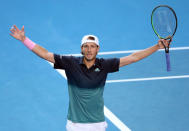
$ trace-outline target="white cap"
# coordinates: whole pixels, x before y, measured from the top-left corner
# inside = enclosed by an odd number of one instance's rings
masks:
[[[81,45],[81,46],[86,43],[88,42],[92,42],[99,46],[99,41],[97,37],[93,35],[86,35],[82,38]],[[88,39],[89,37],[93,37],[94,39],[95,40]]]

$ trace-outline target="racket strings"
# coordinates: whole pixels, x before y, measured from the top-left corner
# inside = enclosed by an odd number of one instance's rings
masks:
[[[166,7],[161,7],[157,8],[153,11],[152,16],[152,23],[153,29],[154,29],[156,34],[157,34],[159,38],[163,39],[169,36],[173,36],[176,30],[177,25],[176,21],[176,17],[174,13],[170,8]]]

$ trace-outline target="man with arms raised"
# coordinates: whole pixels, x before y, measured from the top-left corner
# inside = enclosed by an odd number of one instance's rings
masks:
[[[120,58],[111,58],[107,59],[101,58],[97,58],[96,56],[99,51],[100,45],[99,47],[99,42],[97,37],[93,35],[87,35],[83,37],[81,44],[81,52],[83,56],[79,57],[59,55],[48,51],[39,45],[33,42],[25,36],[24,25],[20,31],[15,24],[12,29],[10,35],[19,40],[29,49],[37,55],[42,58],[54,64],[54,69],[64,69],[67,77],[68,82],[69,102],[69,106],[67,118],[67,126],[66,124],[67,131],[105,131],[107,126],[104,115],[104,103],[103,94],[106,78],[108,73],[110,73],[118,71],[120,67],[136,62],[150,55],[159,49],[164,48],[160,42],[163,41],[168,45],[168,41],[164,40],[159,40],[158,43],[151,47],[141,51],[136,52],[130,55]]]

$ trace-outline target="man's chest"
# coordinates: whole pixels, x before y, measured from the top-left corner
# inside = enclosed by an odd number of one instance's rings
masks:
[[[94,88],[104,86],[104,84],[106,80],[107,74],[104,69],[102,69],[96,66],[94,66],[90,68],[89,69],[82,65],[80,67],[76,67],[70,71],[67,71],[66,75],[67,75],[69,82],[74,84],[80,87],[89,88]]]

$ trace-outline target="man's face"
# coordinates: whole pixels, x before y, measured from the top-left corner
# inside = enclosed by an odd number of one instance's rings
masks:
[[[95,59],[97,54],[99,50],[99,45],[98,47],[95,43],[91,42],[86,42],[88,43],[83,44],[81,48],[82,54],[83,52],[84,58],[88,61],[90,61]]]

